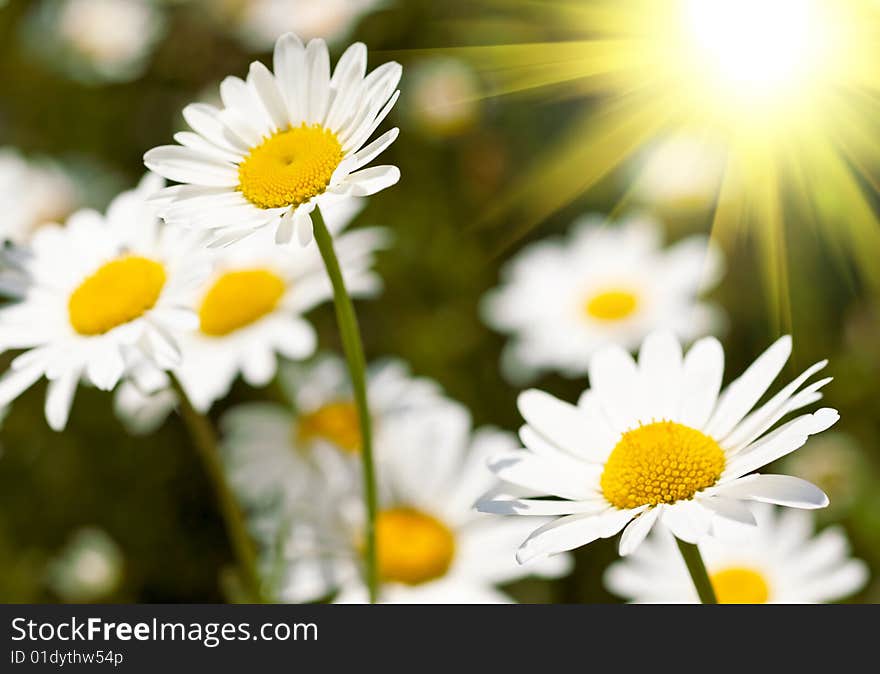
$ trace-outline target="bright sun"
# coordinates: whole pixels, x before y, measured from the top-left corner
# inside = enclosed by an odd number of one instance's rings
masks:
[[[588,98],[592,103],[521,174],[506,193],[493,200],[480,222],[506,228],[502,250],[656,141],[679,134],[699,139],[708,147],[723,148],[725,172],[717,187],[712,234],[729,240],[746,231],[753,235],[761,251],[768,294],[783,320],[788,300],[786,253],[790,234],[812,227],[836,252],[845,250],[865,281],[880,293],[880,225],[873,204],[880,181],[880,3],[876,0],[557,0],[553,3],[506,3],[522,25],[540,26],[556,36],[555,41],[443,49],[469,61],[491,85],[490,95],[510,95]],[[484,0],[497,11],[499,2]]]
[[[742,94],[764,97],[776,94],[782,89],[796,89],[810,80],[821,60],[822,32],[813,0],[689,0],[684,6],[684,17],[694,50],[693,58],[706,60],[707,72],[721,80],[722,85]]]

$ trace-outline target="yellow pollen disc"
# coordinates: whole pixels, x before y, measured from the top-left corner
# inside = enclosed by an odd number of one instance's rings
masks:
[[[607,460],[600,482],[604,496],[611,504],[621,509],[635,508],[644,505],[670,504],[691,498],[695,493],[716,483],[725,467],[725,454],[715,440],[695,429],[671,421],[661,421],[638,427],[623,434]]]
[[[632,315],[639,306],[639,298],[633,292],[621,289],[608,289],[589,297],[584,304],[584,311],[590,317],[597,320],[610,322],[622,320]]]
[[[70,324],[81,335],[100,335],[141,316],[154,306],[160,295],[166,280],[165,268],[158,262],[139,256],[125,256],[105,264],[80,284],[69,297],[68,306]]]
[[[200,329],[203,334],[218,337],[222,337],[251,324],[273,311],[286,290],[285,282],[272,271],[261,269],[228,271],[218,278],[204,296],[199,311]]]
[[[455,551],[455,537],[446,525],[431,516],[411,508],[398,507],[380,511],[376,521],[377,556],[380,576],[385,581],[416,585],[444,576],[452,563]]]
[[[741,567],[732,567],[710,575],[710,579],[718,600],[719,604],[760,604],[767,603],[770,595],[769,585],[762,574],[752,569]]]
[[[308,126],[304,125],[278,132],[254,148],[239,166],[239,189],[248,201],[260,208],[267,209],[299,205],[322,193],[329,184],[333,173],[343,159],[343,149],[335,134],[319,125]]]
[[[299,443],[305,443],[320,438],[328,441],[345,451],[355,454],[361,451],[361,437],[357,409],[354,403],[350,401],[337,401],[331,402],[312,412],[304,415],[299,418],[296,432]]]

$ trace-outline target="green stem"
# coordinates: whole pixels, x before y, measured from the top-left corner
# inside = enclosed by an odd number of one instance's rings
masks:
[[[717,604],[718,602],[707,571],[697,545],[685,542],[677,538],[676,539],[677,544],[691,577],[702,604]]]
[[[230,542],[237,560],[242,581],[247,592],[255,603],[265,603],[258,570],[257,558],[253,543],[248,533],[243,515],[229,486],[219,453],[217,437],[209,419],[193,407],[179,381],[173,374],[169,373],[172,387],[178,398],[180,412],[191,437],[193,444],[212,483]]]
[[[370,593],[370,604],[376,604],[379,591],[379,574],[376,562],[376,476],[373,464],[373,435],[370,418],[370,409],[367,403],[366,364],[360,330],[351,300],[345,285],[333,245],[333,238],[327,228],[320,210],[316,208],[311,214],[315,229],[315,238],[333,287],[333,303],[336,308],[336,317],[351,381],[361,429],[361,458],[364,468],[364,498],[367,508],[366,544],[366,557],[367,587]]]
[[[366,365],[358,323],[351,299],[347,291],[333,244],[332,237],[327,228],[319,209],[312,212],[315,239],[333,287],[335,309],[344,352],[347,361],[360,423],[364,492],[367,513],[366,532],[366,578],[371,603],[376,603],[378,594],[378,571],[376,557],[375,522],[377,511],[376,483],[372,447],[371,419],[367,400],[366,385]]]

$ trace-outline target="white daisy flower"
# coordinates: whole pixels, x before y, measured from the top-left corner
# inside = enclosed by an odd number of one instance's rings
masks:
[[[803,511],[781,510],[764,504],[750,506],[759,525],[734,542],[708,539],[700,543],[699,547],[719,603],[726,604],[799,603],[827,603],[837,601],[858,592],[866,584],[869,575],[866,563],[850,557],[846,533],[839,527],[830,527],[815,535],[812,515]],[[642,603],[700,603],[693,584],[672,536],[665,529],[660,528],[632,555],[611,565],[605,575],[605,585],[612,592],[631,601]]]
[[[290,31],[307,40],[321,37],[333,44],[348,38],[361,18],[384,4],[386,0],[322,0],[318,2],[311,0],[246,0],[239,5],[234,24],[237,32],[245,44],[254,49],[261,50],[271,48],[279,34]]]
[[[73,180],[59,165],[47,160],[28,161],[14,148],[1,148],[0,153],[0,206],[3,216],[0,226],[0,239],[20,244],[26,243],[39,226],[62,220],[74,210],[79,200],[77,188]]]
[[[556,577],[569,571],[570,560],[562,555],[523,567],[517,565],[508,551],[527,532],[522,519],[489,517],[473,511],[473,501],[496,481],[484,465],[489,455],[516,446],[513,436],[486,428],[472,433],[469,415],[462,407],[446,400],[390,418],[375,440],[379,471],[380,509],[376,523],[378,562],[381,581],[380,601],[387,603],[498,603],[512,601],[495,586],[530,575]],[[361,577],[364,512],[359,490],[339,482],[322,484],[289,512],[291,527],[284,537],[280,557],[287,562],[282,575],[279,596],[286,601],[309,601],[335,593],[338,603],[358,603],[367,601],[367,590]]]
[[[824,493],[814,485],[789,475],[749,474],[799,448],[813,435],[829,428],[840,417],[835,410],[826,408],[799,416],[770,431],[783,417],[817,401],[828,378],[803,386],[827,361],[816,363],[757,409],[752,410],[776,378],[791,354],[791,339],[783,336],[720,394],[724,357],[722,347],[715,338],[701,338],[683,358],[678,340],[667,332],[650,334],[640,350],[638,365],[620,346],[603,349],[590,360],[590,387],[574,406],[534,389],[520,394],[518,406],[526,422],[519,435],[526,448],[493,457],[490,467],[500,479],[557,499],[551,501],[494,494],[479,504],[481,510],[503,514],[557,516],[553,522],[535,530],[516,552],[521,561],[572,549],[623,531],[619,553],[625,556],[636,549],[657,521],[663,521],[679,539],[693,543],[711,533],[723,535],[726,521],[755,523],[752,515],[742,502],[759,501],[799,508],[823,508],[829,503]]]
[[[526,248],[504,269],[502,285],[488,294],[483,307],[487,324],[514,337],[505,350],[502,364],[510,379],[521,380],[543,370],[555,370],[572,377],[584,374],[591,355],[599,348],[613,343],[634,350],[649,331],[668,328],[687,341],[712,331],[719,325],[719,310],[698,300],[698,294],[716,284],[722,272],[722,254],[701,236],[685,239],[665,250],[661,249],[661,229],[655,221],[633,217],[612,228],[599,216],[589,216],[576,223],[568,239],[542,241]]]
[[[303,245],[312,239],[311,211],[347,196],[368,196],[396,183],[401,175],[395,166],[365,167],[395,140],[399,130],[392,129],[364,147],[397,100],[401,66],[391,61],[366,74],[367,48],[359,42],[346,49],[331,76],[328,50],[322,39],[311,40],[306,48],[294,34],[286,34],[275,43],[274,74],[260,62],[253,62],[246,81],[228,76],[220,86],[223,109],[196,103],[184,108],[184,117],[194,132],[175,134],[179,144],[155,148],[145,154],[145,164],[167,178],[184,184],[165,189],[162,201],[164,218],[171,223],[214,230],[216,245],[234,242],[262,228],[273,231],[277,243],[288,243],[295,234]]]
[[[312,363],[300,365],[288,363],[281,369],[279,382],[293,406],[269,403],[251,403],[237,406],[224,415],[222,422],[224,452],[230,472],[230,479],[243,502],[256,509],[279,502],[294,503],[311,488],[322,490],[325,483],[338,484],[334,491],[359,490],[358,458],[361,444],[359,420],[345,362],[336,356],[322,356]],[[410,376],[408,368],[395,359],[373,363],[367,370],[367,388],[375,437],[380,438],[390,419],[412,409],[435,404],[442,394],[438,386],[430,380]]]
[[[155,46],[164,34],[165,26],[164,14],[152,0],[44,0],[35,9],[31,19],[30,36],[31,47],[52,66],[80,80],[103,82],[128,81],[140,76],[145,69]],[[46,39],[47,33],[54,39]]]
[[[287,249],[272,245],[268,232],[262,232],[239,245],[212,252],[213,272],[190,296],[188,304],[199,315],[197,330],[181,333],[178,338],[183,359],[173,371],[194,408],[204,413],[218,400],[226,396],[239,373],[248,384],[255,387],[267,386],[276,374],[278,356],[300,361],[313,355],[318,341],[315,330],[303,315],[320,304],[332,300],[332,288],[318,250],[314,247]],[[381,290],[381,279],[372,269],[376,251],[387,243],[387,232],[379,228],[363,228],[346,232],[342,231],[363,206],[359,199],[337,203],[327,211],[328,226],[335,237],[337,252],[347,288],[353,297],[372,297]],[[133,431],[148,431],[163,421],[177,401],[167,394],[168,377],[138,370],[132,380],[120,387],[115,408]]]
[[[122,377],[128,364],[140,358],[148,358],[159,368],[173,367],[181,357],[174,336],[194,327],[197,317],[186,307],[185,298],[208,271],[200,256],[200,240],[160,224],[146,200],[164,183],[157,175],[147,175],[136,189],[119,195],[109,206],[106,216],[90,210],[77,211],[64,226],[47,226],[39,230],[32,240],[31,256],[24,262],[29,285],[21,301],[0,310],[0,350],[25,349],[0,381],[0,406],[9,403],[44,375],[49,381],[45,412],[49,425],[58,431],[65,426],[78,381],[83,380],[103,390],[111,390]]]

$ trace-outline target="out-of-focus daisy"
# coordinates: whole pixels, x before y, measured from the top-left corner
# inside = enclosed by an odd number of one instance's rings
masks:
[[[99,601],[105,599],[115,591],[122,578],[123,557],[119,547],[107,533],[100,529],[88,527],[77,530],[59,555],[49,563],[47,581],[51,589],[65,602],[78,603]]]
[[[473,71],[463,62],[448,58],[437,58],[417,64],[408,78],[407,111],[416,123],[428,134],[444,137],[457,135],[469,129],[479,117],[481,99],[479,83]]]
[[[569,571],[570,561],[565,555],[519,567],[508,551],[528,530],[518,518],[496,518],[477,513],[471,508],[476,498],[496,481],[484,464],[489,455],[516,445],[508,434],[486,429],[472,433],[469,416],[459,405],[446,401],[393,417],[377,436],[376,447],[379,464],[380,509],[376,523],[379,574],[382,582],[380,601],[390,603],[497,603],[511,600],[495,586],[532,574],[554,577]],[[280,557],[286,561],[279,591],[282,600],[303,601],[337,592],[336,601],[346,603],[367,601],[367,590],[361,579],[364,512],[357,488],[331,489],[337,483],[325,483],[289,514],[291,526],[280,549]]]
[[[521,545],[516,556],[522,561],[579,547],[622,531],[620,555],[633,553],[657,521],[662,521],[679,539],[693,544],[709,534],[723,534],[728,522],[755,523],[744,502],[759,501],[799,508],[821,508],[829,504],[826,495],[813,484],[789,475],[749,474],[799,448],[813,435],[833,425],[840,415],[828,408],[799,416],[773,429],[782,418],[820,399],[819,389],[831,379],[823,379],[804,386],[810,377],[827,365],[825,360],[812,366],[759,407],[753,409],[777,377],[791,354],[791,338],[781,337],[740,376],[720,392],[724,360],[723,348],[715,338],[702,338],[683,356],[678,340],[669,333],[659,332],[646,337],[637,362],[621,347],[607,347],[590,359],[590,385],[575,407],[535,389],[520,394],[518,406],[526,422],[519,435],[526,448],[494,456],[490,467],[500,479],[556,499],[546,500],[500,495],[491,496],[479,504],[482,510],[504,514],[556,516],[554,522],[536,529]]]
[[[126,81],[138,77],[144,70],[154,47],[164,34],[165,24],[164,15],[152,0],[44,0],[35,7],[28,28],[28,41],[32,50],[51,66],[81,81]],[[53,37],[47,41],[47,34]]]
[[[668,328],[686,341],[714,330],[720,320],[716,308],[697,299],[701,291],[710,288],[719,280],[722,264],[720,252],[701,236],[686,239],[664,250],[661,246],[661,229],[653,220],[632,217],[614,228],[596,215],[577,221],[570,236],[563,240],[546,240],[527,247],[504,269],[502,285],[488,294],[483,307],[486,321],[493,327],[513,336],[503,355],[503,368],[512,379],[521,380],[541,370],[556,370],[570,377],[585,374],[590,356],[602,346],[614,343],[633,350],[650,331]]]
[[[196,103],[185,108],[183,114],[193,131],[174,135],[180,145],[158,146],[145,154],[145,164],[167,178],[184,184],[165,189],[161,199],[164,217],[170,223],[215,231],[215,244],[234,242],[264,228],[274,232],[276,242],[287,243],[296,235],[303,245],[312,239],[311,211],[347,196],[368,196],[396,183],[401,175],[395,166],[366,167],[397,138],[398,129],[392,129],[365,146],[397,100],[401,66],[394,62],[386,63],[366,74],[367,48],[359,42],[346,49],[331,76],[327,45],[320,39],[311,40],[306,48],[294,34],[286,34],[275,43],[274,74],[260,62],[253,62],[246,81],[228,76],[220,86],[223,109]]]
[[[812,514],[801,511],[781,510],[765,504],[751,506],[758,524],[733,542],[707,538],[699,547],[719,603],[726,604],[799,603],[827,603],[837,601],[858,592],[866,584],[869,574],[864,562],[850,557],[847,537],[841,527],[828,527],[815,536]],[[605,584],[609,590],[631,601],[642,603],[699,603],[693,583],[671,535],[664,528],[659,528],[634,555],[611,565],[605,574]]]
[[[64,226],[45,226],[33,237],[31,255],[23,264],[30,283],[21,301],[0,310],[0,350],[24,349],[0,381],[0,405],[7,404],[43,376],[49,380],[45,413],[50,426],[58,431],[65,426],[77,384],[81,379],[103,390],[111,390],[122,377],[130,361],[147,357],[161,369],[176,365],[180,355],[174,336],[193,327],[197,317],[187,308],[185,298],[207,273],[207,266],[200,260],[201,241],[160,224],[146,199],[163,185],[159,176],[147,175],[136,189],[122,194],[112,201],[105,216],[90,210],[77,211]]]
[[[194,407],[205,413],[215,401],[225,396],[240,372],[250,386],[266,386],[276,374],[278,355],[299,361],[314,354],[317,342],[315,330],[303,315],[316,306],[332,299],[332,289],[318,250],[314,247],[287,249],[274,246],[268,232],[263,231],[239,245],[216,251],[211,256],[213,271],[206,281],[192,292],[188,302],[200,319],[196,330],[179,334],[178,341],[182,354],[181,364],[172,370]],[[327,211],[328,226],[336,238],[336,247],[346,284],[353,297],[373,297],[381,288],[381,280],[372,270],[375,252],[386,243],[386,232],[379,228],[364,228],[342,233],[343,229],[363,204],[340,202]],[[136,429],[149,430],[151,424],[159,423],[176,401],[162,391],[168,386],[167,378],[140,371],[119,390],[116,409]]]
[[[0,206],[3,216],[0,226],[0,238],[17,243],[25,243],[40,225],[62,220],[74,210],[79,201],[78,190],[73,180],[61,166],[48,160],[28,161],[14,148],[1,148],[0,153]]]
[[[654,206],[676,210],[686,210],[704,208],[715,204],[726,167],[727,159],[725,149],[714,144],[707,140],[692,136],[672,136],[651,145],[642,153],[636,164],[636,176],[630,176],[635,186],[635,197],[641,201]]]
[[[221,18],[225,17],[245,44],[256,51],[271,48],[278,36],[288,31],[297,34],[303,39],[323,38],[333,45],[348,38],[361,18],[385,4],[385,0],[322,0],[318,2],[311,0],[246,0],[242,2],[228,3],[224,12],[222,3],[210,0],[214,10],[221,9]]]
[[[292,405],[257,403],[239,405],[223,416],[224,451],[232,482],[244,502],[256,509],[276,502],[295,503],[310,486],[322,491],[324,482],[339,484],[334,491],[359,490],[357,471],[351,464],[358,462],[361,441],[358,417],[345,363],[336,356],[322,356],[312,363],[304,364],[287,363],[280,371],[279,384]],[[388,360],[373,363],[367,370],[367,386],[375,435],[379,439],[392,418],[412,409],[434,404],[441,396],[440,388],[430,380],[411,377],[407,367],[398,361]]]

